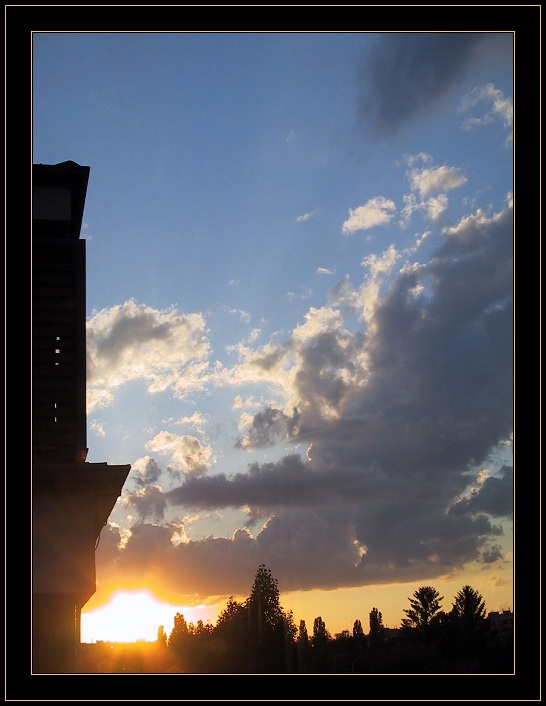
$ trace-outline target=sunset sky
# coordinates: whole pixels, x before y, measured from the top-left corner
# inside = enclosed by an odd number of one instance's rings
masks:
[[[158,622],[127,639],[152,638],[163,623],[168,633],[178,610],[190,621],[215,621],[230,596],[243,600],[249,595],[257,568],[264,563],[278,581],[282,605],[311,628],[319,615],[332,635],[360,620],[367,633],[369,613],[374,606],[388,627],[399,626],[414,590],[434,585],[449,611],[456,593],[469,583],[486,601],[486,610],[513,608],[513,33],[33,33],[33,163],[56,164],[68,160],[91,167],[81,237],[87,241],[88,461],[132,465],[120,498],[100,536],[97,552],[97,592],[82,611],[82,641],[120,639],[105,606],[115,592],[129,605],[132,594],[155,598]],[[152,599],[131,611],[133,624],[152,610]]]

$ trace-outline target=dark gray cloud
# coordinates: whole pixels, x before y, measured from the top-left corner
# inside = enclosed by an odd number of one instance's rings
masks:
[[[319,505],[327,500],[335,490],[336,479],[318,475],[312,471],[299,455],[285,456],[279,463],[250,464],[246,473],[238,473],[228,479],[224,473],[200,478],[190,478],[181,486],[166,493],[166,499],[171,504],[200,509],[213,509],[219,507],[239,507],[244,504],[257,508],[271,510],[294,506]]]
[[[137,464],[133,464],[132,472],[130,478],[139,488],[144,488],[150,484],[155,484],[158,480],[162,472],[162,470],[155,460],[150,457],[146,457]]]
[[[134,509],[141,520],[159,521],[163,520],[167,503],[164,495],[160,487],[153,485],[149,485],[137,493],[128,493],[124,498],[126,504]]]
[[[268,407],[254,416],[251,427],[245,437],[238,440],[235,445],[236,447],[249,449],[262,448],[271,446],[279,440],[291,436],[296,433],[299,414],[295,409],[292,417],[288,416],[280,410]]]
[[[140,346],[152,340],[167,341],[172,333],[173,325],[168,322],[158,323],[153,313],[145,311],[134,317],[129,319],[121,309],[116,318],[112,321],[110,335],[97,341],[97,355],[102,359],[107,359],[115,363],[126,349],[130,349],[136,346]]]
[[[487,513],[495,517],[511,517],[513,514],[513,503],[514,499],[513,490],[513,467],[503,466],[497,475],[488,477],[484,482],[479,491],[474,493],[468,498],[460,502],[452,508],[452,513]]]
[[[510,56],[512,51],[510,34],[470,32],[411,32],[385,34],[380,36],[370,55],[363,59],[359,75],[359,89],[357,119],[360,127],[375,136],[386,137],[396,134],[405,124],[421,116],[436,112],[454,87],[476,67],[478,59],[482,67],[485,62]]]
[[[354,345],[359,345],[360,341],[358,334],[354,336],[338,331],[327,331],[318,333],[303,346],[299,353],[301,361],[301,365],[296,378],[296,386],[301,397],[307,401],[310,408],[317,408],[323,405],[337,410],[348,394],[350,386],[350,380],[353,375],[355,366],[353,360]]]

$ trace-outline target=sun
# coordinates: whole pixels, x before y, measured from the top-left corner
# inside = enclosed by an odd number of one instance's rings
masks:
[[[168,637],[174,623],[174,617],[177,612],[182,613],[188,623],[196,620],[195,615],[198,609],[185,606],[172,606],[158,601],[147,589],[133,592],[120,590],[113,594],[109,602],[102,607],[88,612],[81,612],[81,643],[91,643],[99,641],[110,642],[156,641],[159,626],[163,625],[165,631]]]

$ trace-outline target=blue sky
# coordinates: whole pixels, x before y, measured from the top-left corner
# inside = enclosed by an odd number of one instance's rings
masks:
[[[489,610],[512,607],[513,409],[513,33],[37,33],[33,34],[33,163],[54,164],[68,160],[91,167],[81,236],[87,240],[88,462],[129,463],[132,469],[97,550],[97,607],[116,589],[149,589],[169,605],[224,605],[229,595],[247,597],[258,565],[265,563],[279,583],[283,604],[312,626],[315,595],[330,631],[349,628],[377,605],[392,627],[402,619],[407,596],[424,583],[446,588],[446,606],[464,583],[481,590]],[[351,591],[350,614],[339,613],[344,591]]]

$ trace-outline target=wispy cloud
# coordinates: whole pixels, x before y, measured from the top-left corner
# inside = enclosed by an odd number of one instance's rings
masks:
[[[464,97],[459,106],[459,112],[464,113],[468,112],[481,105],[485,107],[485,113],[478,115],[474,115],[465,119],[462,126],[463,129],[468,130],[490,124],[496,119],[500,119],[505,127],[509,130],[506,140],[507,144],[511,144],[513,137],[512,129],[513,127],[513,100],[503,95],[501,90],[497,89],[493,84],[488,84],[484,86],[476,86]]]
[[[307,212],[307,213],[297,216],[295,220],[297,223],[304,222],[308,221],[314,214],[314,212]]]

